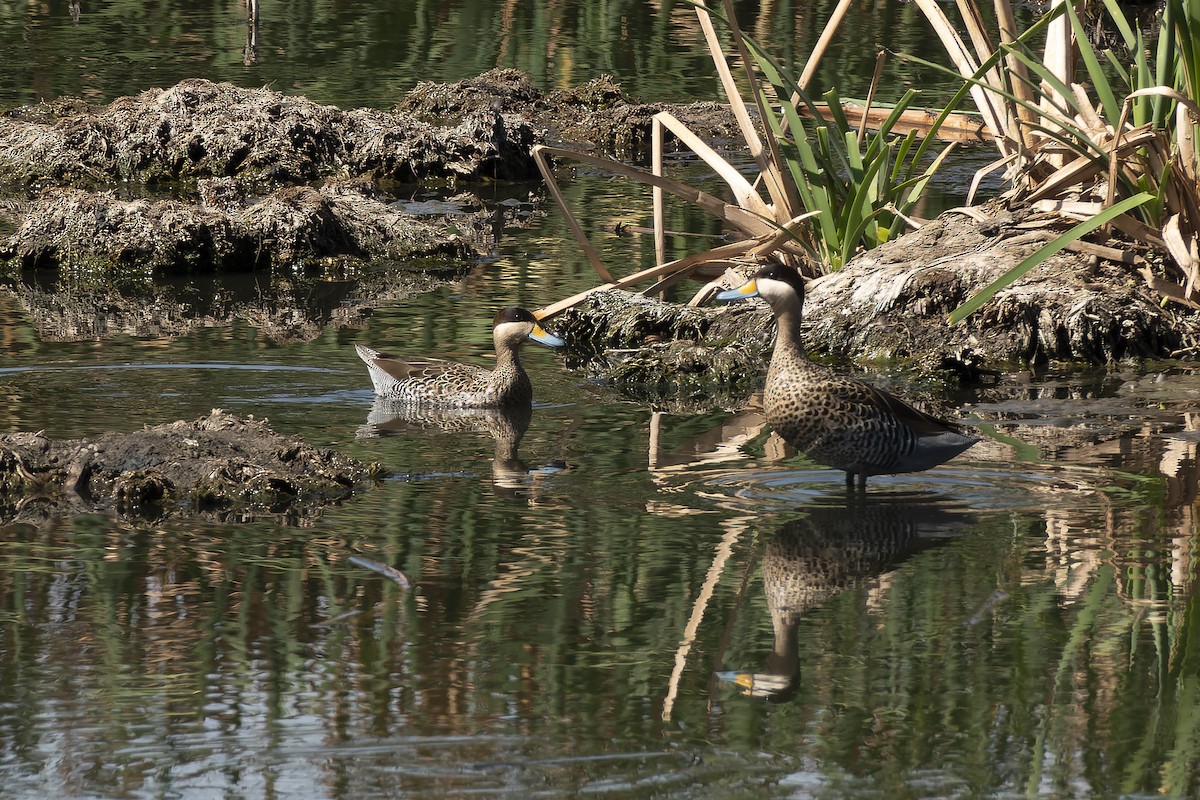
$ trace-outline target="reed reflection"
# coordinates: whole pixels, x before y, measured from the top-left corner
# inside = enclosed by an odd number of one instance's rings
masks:
[[[357,430],[357,437],[364,438],[404,435],[436,428],[448,433],[487,433],[494,441],[492,464],[492,483],[498,494],[507,496],[536,498],[532,491],[537,488],[542,477],[565,469],[563,462],[550,462],[533,470],[520,458],[518,450],[532,419],[532,406],[525,405],[491,408],[453,408],[421,407],[376,396],[366,423]]]
[[[741,687],[743,694],[782,703],[794,697],[799,681],[798,633],[801,620],[811,610],[848,590],[871,585],[886,591],[885,576],[918,551],[960,535],[974,520],[974,516],[949,506],[946,496],[925,492],[859,497],[831,494],[805,509],[804,516],[781,525],[767,540],[762,554],[761,575],[773,630],[773,649],[758,672],[719,672],[717,678]]]
[[[259,36],[260,4],[259,0],[247,0],[247,18],[246,22],[247,30],[246,42],[243,51],[243,65],[248,67],[253,65],[257,62],[259,51]]]

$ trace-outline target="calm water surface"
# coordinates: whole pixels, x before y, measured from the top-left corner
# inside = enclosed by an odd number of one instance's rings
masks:
[[[227,80],[249,88],[270,84],[277,90],[343,106],[389,106],[419,81],[456,81],[499,66],[521,68],[544,90],[575,86],[604,73],[615,74],[627,91],[648,101],[714,98],[719,89],[692,6],[682,2],[559,0],[416,0],[396,3],[379,0],[349,4],[329,0],[263,1],[254,59],[245,57],[248,35],[244,2],[163,2],[150,7],[131,0],[79,0],[75,18],[69,0],[48,0],[37,4],[0,3],[0,59],[8,66],[0,75],[0,107],[71,95],[99,103],[192,77]],[[855,4],[814,81],[821,90],[836,84],[844,96],[864,96],[879,47],[941,58],[916,6],[891,0],[874,0]],[[771,44],[782,59],[797,59],[809,53],[836,5],[836,0],[751,2],[735,2],[743,28],[759,40]],[[907,87],[927,88],[941,80],[893,58],[888,67],[887,83],[897,88],[893,100]]]
[[[958,460],[925,474],[874,479],[864,498],[846,498],[839,476],[786,453],[749,410],[660,414],[562,368],[560,356],[531,345],[525,353],[538,398],[530,416],[411,421],[380,416],[352,341],[486,364],[491,308],[512,302],[538,307],[594,283],[553,213],[445,288],[380,308],[362,328],[331,328],[307,343],[275,347],[249,323],[217,327],[175,339],[44,342],[11,298],[1,297],[0,428],[73,438],[196,416],[214,408],[269,417],[276,429],[386,465],[392,477],[314,518],[218,517],[148,523],[91,516],[0,529],[0,779],[13,797],[813,797],[1200,796],[1200,602],[1196,595],[1198,374],[1173,364],[1160,371],[1026,376],[959,398],[988,439]],[[77,93],[100,100],[197,74],[381,105],[421,74],[449,80],[496,65],[544,66],[548,85],[618,68],[647,96],[692,71],[675,36],[678,13],[653,4],[507,4],[293,5],[265,22],[259,64],[242,73],[239,6],[161,5],[133,17],[122,3],[84,3],[78,27],[65,4],[0,7],[0,45],[15,66],[0,77],[6,102]],[[570,189],[596,224],[643,221],[609,180],[581,176]],[[645,264],[645,242],[613,236],[601,242],[610,263]],[[358,555],[402,569],[413,585],[407,590],[350,561]],[[790,25],[795,7],[763,4],[763,20]]]
[[[752,411],[661,415],[563,369],[556,354],[531,346],[526,357],[539,397],[529,418],[416,422],[380,417],[350,341],[394,345],[486,363],[488,325],[480,311],[514,295],[533,305],[559,295],[513,278],[529,240],[510,241],[522,254],[480,266],[461,283],[379,310],[364,330],[331,330],[311,343],[271,349],[243,326],[167,341],[43,343],[21,326],[0,373],[5,428],[72,437],[194,416],[214,407],[268,416],[278,429],[385,464],[394,476],[320,517],[177,520],[148,524],[90,516],[0,529],[0,774],[12,796],[149,797],[607,796],[766,797],[1197,794],[1200,673],[1196,652],[1196,418],[1200,376],[1044,376],[1026,386],[975,398],[989,439],[957,461],[925,474],[874,479],[866,497],[847,499],[838,475],[783,453]],[[413,582],[409,591],[348,561],[355,554],[397,567]]]

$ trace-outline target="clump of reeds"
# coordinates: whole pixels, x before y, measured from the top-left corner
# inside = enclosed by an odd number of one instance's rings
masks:
[[[825,93],[819,102],[807,93],[808,82],[851,2],[840,2],[800,76],[795,76],[740,30],[730,0],[722,0],[723,18],[701,1],[693,3],[724,90],[757,174],[749,178],[668,112],[657,113],[652,122],[652,167],[648,170],[569,149],[540,146],[533,151],[543,176],[579,244],[605,283],[593,290],[628,287],[654,280],[646,293],[661,291],[704,265],[710,269],[774,259],[813,275],[841,267],[855,252],[878,245],[898,234],[929,180],[953,146],[951,142],[932,161],[924,156],[949,114],[913,113],[914,90],[884,110],[872,109],[873,86],[865,106],[845,107],[835,89]],[[603,263],[558,187],[548,157],[569,158],[653,186],[653,212],[657,265],[617,280]],[[740,237],[736,241],[667,262],[664,191],[711,214]],[[732,203],[663,175],[663,139],[668,131],[688,147],[726,183],[734,199]],[[743,97],[715,21],[730,33],[734,59],[751,89],[749,100]],[[541,316],[553,315],[578,303],[589,291],[541,309]],[[867,119],[875,116],[868,133]],[[703,290],[693,301],[704,299]]]
[[[1161,7],[1157,40],[1152,49],[1114,0],[1091,4],[1096,12],[1106,14],[1124,42],[1123,57],[1107,48],[1097,53],[1074,3],[1059,0],[1027,30],[1018,34],[1011,0],[994,0],[998,30],[989,31],[974,0],[958,0],[965,37],[961,36],[936,0],[915,0],[967,84],[1002,157],[991,166],[1004,169],[1011,186],[1009,201],[1055,211],[1078,224],[969,299],[950,316],[959,321],[1059,249],[1103,225],[1111,225],[1132,241],[1169,252],[1174,268],[1165,278],[1142,266],[1147,282],[1166,298],[1200,309],[1200,261],[1196,249],[1200,230],[1200,136],[1200,4],[1186,0],[1166,0]],[[1044,37],[1040,52],[1032,45]],[[906,57],[936,68],[920,58]]]

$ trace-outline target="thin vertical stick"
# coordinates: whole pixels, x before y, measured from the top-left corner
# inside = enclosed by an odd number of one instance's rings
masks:
[[[1072,28],[1067,14],[1060,14],[1051,20],[1048,27],[1043,60],[1045,67],[1065,85],[1070,86],[1074,81]],[[1047,82],[1043,82],[1041,107],[1045,110],[1042,116],[1045,125],[1053,131],[1061,128],[1053,123],[1054,111],[1065,106],[1065,100],[1057,90]],[[1047,154],[1047,163],[1056,168],[1066,164],[1066,153],[1052,151]],[[1051,13],[1062,4],[1070,0],[1053,0],[1051,4]]]
[[[656,264],[666,263],[666,248],[665,243],[666,235],[664,198],[662,188],[656,185],[652,187],[654,240]],[[656,114],[652,119],[652,173],[658,176],[663,176],[663,142],[664,130],[662,122]]]
[[[762,176],[774,206],[776,222],[783,222],[803,206],[793,181],[783,179],[784,160],[774,137],[768,133],[766,140],[766,155],[763,161]],[[760,119],[765,127],[768,115],[775,113],[764,103],[764,93],[760,90],[761,80],[754,67],[754,62],[748,51],[744,36],[737,21],[732,0],[723,0],[723,4],[733,36],[734,45],[744,70]]]
[[[809,83],[842,20],[852,4],[853,0],[841,0],[813,48],[799,81],[799,87],[803,90],[807,89]],[[793,98],[792,102],[795,103],[798,98]]]
[[[913,0],[932,25],[949,57],[961,75],[970,78],[978,69],[978,65],[974,60],[958,33],[935,0]],[[1012,151],[1013,145],[1005,128],[1005,120],[993,104],[992,91],[973,83],[970,93],[987,126],[994,132],[996,142],[1002,156],[1008,156]]]
[[[873,76],[868,91],[865,107],[863,111],[857,135],[858,144],[861,146],[864,139],[873,100],[886,60],[886,51],[881,50],[877,55]]]
[[[661,426],[662,418],[665,412],[657,411],[652,411],[650,421],[649,432],[648,455],[648,469],[653,470],[658,466],[661,434]]]
[[[578,243],[583,249],[598,275],[606,282],[611,283],[615,280],[602,262],[597,251],[591,244],[575,216],[563,196],[547,160],[544,149],[535,148],[532,153],[545,182],[555,200],[564,214],[570,228]]]
[[[1012,76],[1010,89],[1013,95],[1026,103],[1032,104],[1034,99],[1027,66],[1011,52],[1006,58],[1009,72]],[[1013,45],[1017,39],[1016,22],[1012,7],[1011,0],[993,0],[998,23],[1001,45]],[[1016,106],[1016,114],[1014,138],[1025,151],[1033,148],[1032,132],[1027,125],[1037,122],[1037,113],[1019,102]]]
[[[788,202],[782,190],[778,173],[770,158],[764,152],[764,147],[754,123],[748,111],[724,53],[723,47],[712,22],[710,12],[702,0],[697,0],[696,13],[714,64],[743,139],[760,172],[763,176],[774,205],[781,206]],[[734,39],[741,44],[735,20],[730,19],[728,23],[734,27]],[[753,93],[758,99],[758,91]]]

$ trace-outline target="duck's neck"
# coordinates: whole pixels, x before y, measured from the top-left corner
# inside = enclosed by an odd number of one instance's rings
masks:
[[[777,332],[775,346],[775,353],[786,353],[806,357],[801,336],[801,330],[802,310],[799,302],[789,302],[785,305],[775,310]]]
[[[521,371],[521,366],[519,356],[519,349],[505,344],[496,343],[495,351],[496,353],[496,372]]]

